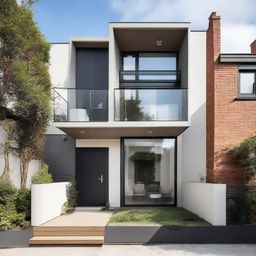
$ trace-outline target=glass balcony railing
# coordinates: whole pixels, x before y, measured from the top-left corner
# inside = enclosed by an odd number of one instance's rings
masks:
[[[187,89],[115,89],[115,121],[187,121],[188,119]]]
[[[53,88],[53,97],[54,119],[55,122],[91,122],[104,121],[108,121],[108,90],[93,90],[70,88]]]

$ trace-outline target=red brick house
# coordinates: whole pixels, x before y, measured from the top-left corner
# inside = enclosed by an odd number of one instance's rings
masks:
[[[207,181],[215,183],[224,183],[230,185],[239,185],[244,183],[243,173],[240,167],[234,164],[230,150],[233,146],[252,134],[256,129],[256,40],[251,45],[251,54],[225,54],[221,53],[221,29],[220,18],[214,11],[209,18],[209,27],[207,31],[207,103],[206,116],[207,120],[206,124],[207,128]]]

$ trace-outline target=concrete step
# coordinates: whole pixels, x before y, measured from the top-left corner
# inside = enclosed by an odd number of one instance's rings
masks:
[[[104,236],[105,231],[105,227],[103,226],[39,226],[37,227],[33,227],[33,236]]]
[[[35,236],[29,240],[29,245],[94,245],[96,246],[103,245],[104,241],[104,236]]]
[[[75,207],[75,211],[78,212],[93,212],[97,211],[96,212],[100,211],[105,207]]]

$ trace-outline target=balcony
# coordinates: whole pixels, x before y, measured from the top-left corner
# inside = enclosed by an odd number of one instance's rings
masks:
[[[108,121],[108,90],[93,90],[70,88],[53,88],[53,100],[54,118],[54,122],[101,122]]]
[[[115,89],[115,121],[188,121],[188,110],[187,93],[187,89]]]
[[[168,88],[173,87],[171,88],[179,87],[180,83],[180,79],[181,75],[180,71],[174,70],[143,70],[131,71],[124,70],[120,71],[120,87],[123,88],[151,88],[149,87],[158,88]]]

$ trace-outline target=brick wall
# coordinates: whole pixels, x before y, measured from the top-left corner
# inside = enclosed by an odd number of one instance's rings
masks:
[[[256,54],[256,40],[254,40],[251,45],[251,52],[252,54]]]
[[[240,166],[237,166],[232,159],[232,152],[231,150],[234,145],[250,135],[256,130],[256,101],[241,101],[235,100],[238,94],[237,90],[238,78],[238,68],[237,64],[223,64],[219,63],[220,45],[220,17],[213,12],[209,19],[209,27],[207,31],[207,181],[215,183],[225,183],[229,185],[238,185],[243,184],[243,172]]]

